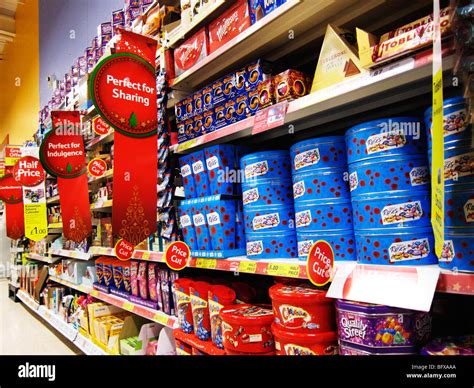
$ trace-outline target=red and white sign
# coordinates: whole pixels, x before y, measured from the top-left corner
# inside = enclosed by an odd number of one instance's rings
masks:
[[[189,246],[185,243],[181,241],[176,241],[169,245],[165,253],[165,261],[168,266],[173,270],[179,271],[183,269],[187,266],[188,261],[190,258],[190,250]]]
[[[29,187],[34,187],[38,185],[45,180],[45,172],[38,158],[31,156],[26,156],[18,160],[13,169],[13,175],[16,181],[20,183],[22,186]]]
[[[6,146],[5,149],[5,164],[7,167],[10,166],[14,166],[18,160],[22,157],[21,148],[18,146]]]
[[[130,260],[132,258],[134,251],[134,245],[130,243],[123,239],[121,239],[117,241],[117,242],[114,249],[115,253],[115,255],[119,260],[126,261]]]
[[[307,261],[307,274],[310,281],[317,286],[323,286],[331,280],[333,272],[334,262],[334,253],[332,247],[326,241],[320,240],[315,243],[310,250]]]
[[[8,204],[14,204],[19,203],[23,201],[23,195],[22,186],[19,182],[15,180],[12,174],[8,174],[1,178],[0,179],[0,200]]]
[[[429,311],[437,285],[440,269],[435,266],[401,266],[369,265],[358,264],[354,262],[337,262],[337,269],[328,292],[327,296],[333,298],[344,299],[362,302],[379,304],[421,311]]]
[[[94,131],[97,135],[102,136],[106,135],[110,133],[111,129],[110,125],[101,117],[100,116],[96,116],[93,120],[92,122],[92,126]]]
[[[95,158],[90,161],[87,168],[88,170],[89,175],[93,176],[94,177],[101,177],[107,170],[107,165],[105,161],[101,159],[97,158]]]
[[[254,125],[252,130],[252,134],[256,134],[261,133],[280,126],[284,125],[287,111],[288,107],[288,101],[284,101],[278,104],[273,105],[265,109],[261,110],[256,113],[255,118]]]
[[[90,87],[93,103],[105,121],[118,131],[128,136],[141,137],[147,137],[157,133],[157,106],[155,69],[143,59],[131,53],[121,53],[112,55],[97,65],[90,79]]]

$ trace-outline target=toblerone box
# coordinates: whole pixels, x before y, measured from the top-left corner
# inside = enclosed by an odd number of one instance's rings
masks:
[[[332,25],[328,25],[323,43],[316,70],[312,86],[311,93],[328,87],[366,73],[360,63],[355,47],[348,42],[346,36],[350,35],[349,31],[338,28]]]

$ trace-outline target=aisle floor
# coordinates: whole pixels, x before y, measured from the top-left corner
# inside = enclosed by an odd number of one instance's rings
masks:
[[[69,355],[80,354],[80,352],[71,349],[46,325],[32,314],[27,309],[22,303],[16,303],[8,298],[8,282],[1,279],[0,284],[0,355]]]

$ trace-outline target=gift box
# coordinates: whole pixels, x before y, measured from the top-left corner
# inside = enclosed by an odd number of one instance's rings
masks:
[[[175,72],[176,76],[180,75],[191,68],[204,58],[209,54],[209,46],[207,34],[204,27],[174,50]]]

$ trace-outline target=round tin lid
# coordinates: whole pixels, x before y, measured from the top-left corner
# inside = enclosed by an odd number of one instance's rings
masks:
[[[326,291],[320,290],[312,286],[305,284],[296,285],[286,284],[276,284],[269,289],[269,294],[272,300],[284,302],[302,301],[306,303],[329,303],[333,301],[326,297]]]
[[[333,144],[337,143],[341,143],[345,144],[345,141],[344,136],[331,136],[327,137],[322,137],[314,138],[303,141],[296,143],[290,148],[290,152],[297,152],[298,149],[310,145],[326,144],[329,143]]]
[[[230,323],[244,324],[257,325],[269,325],[273,322],[274,318],[273,312],[270,305],[260,305],[240,304],[237,305],[232,305],[225,307],[220,310],[220,315],[223,321]]]

